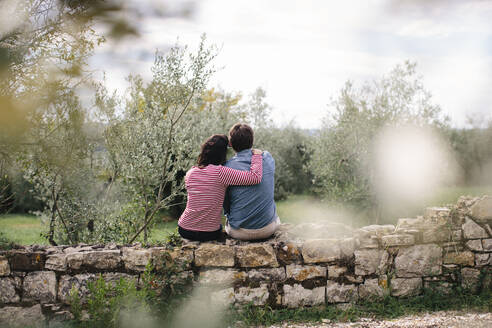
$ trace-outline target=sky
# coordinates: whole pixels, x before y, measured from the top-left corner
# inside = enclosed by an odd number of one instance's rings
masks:
[[[273,120],[281,125],[293,121],[302,128],[317,128],[330,109],[331,100],[336,97],[347,80],[351,80],[357,85],[376,79],[387,73],[396,65],[408,60],[417,62],[417,72],[423,77],[424,87],[432,93],[434,103],[439,104],[455,126],[465,126],[467,115],[489,115],[492,111],[492,0],[347,0],[343,1],[301,0],[204,0],[196,1],[174,0],[133,0],[128,2],[129,11],[139,14],[132,16],[141,36],[116,42],[110,41],[98,50],[91,63],[94,68],[106,71],[106,79],[110,88],[125,90],[125,76],[133,72],[150,78],[150,69],[156,49],[164,51],[177,42],[192,47],[198,44],[201,33],[206,33],[209,42],[218,46],[220,51],[214,65],[220,68],[211,81],[211,85],[228,91],[239,92],[246,96],[260,86],[267,91],[267,101],[273,108]]]

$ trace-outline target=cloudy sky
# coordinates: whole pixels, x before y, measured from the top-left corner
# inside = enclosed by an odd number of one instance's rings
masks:
[[[463,126],[467,115],[477,113],[488,114],[492,112],[492,0],[355,0],[347,1],[305,0],[211,0],[189,1],[135,0],[128,7],[141,15],[135,23],[141,32],[139,39],[131,39],[115,44],[111,42],[99,50],[92,63],[95,67],[105,70],[109,85],[122,91],[125,85],[124,77],[131,72],[149,76],[155,49],[166,50],[179,39],[180,44],[196,45],[202,33],[206,33],[209,41],[221,49],[215,65],[221,68],[211,83],[229,91],[238,91],[247,95],[259,86],[266,89],[268,102],[274,107],[274,119],[281,124],[293,119],[301,127],[316,128],[329,109],[330,99],[336,96],[347,79],[359,83],[379,77],[397,64],[409,59],[418,63],[418,71],[423,77],[425,87],[432,92],[435,100],[451,118],[455,125]]]

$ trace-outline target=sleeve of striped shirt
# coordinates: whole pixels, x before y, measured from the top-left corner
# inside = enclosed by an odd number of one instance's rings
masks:
[[[219,179],[222,184],[227,185],[252,185],[260,183],[262,178],[262,155],[260,154],[258,155],[252,155],[250,171],[245,171],[237,170],[224,166],[220,166],[219,173]]]

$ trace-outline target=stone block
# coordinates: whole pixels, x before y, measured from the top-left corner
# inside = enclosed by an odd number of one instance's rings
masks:
[[[347,271],[348,270],[347,267],[340,266],[336,265],[332,265],[328,266],[328,278],[331,279],[335,279],[340,277],[344,275]]]
[[[10,268],[9,263],[6,257],[2,256],[0,256],[0,277],[4,276],[8,276],[10,273]]]
[[[82,253],[76,252],[69,252],[66,259],[67,263],[67,266],[72,269],[77,270],[78,270],[82,269],[84,262],[84,258]]]
[[[317,263],[332,262],[341,259],[340,241],[336,239],[318,239],[316,240],[309,240],[305,242],[302,247],[302,255],[305,263],[309,264],[313,263]]]
[[[446,274],[458,272],[460,270],[460,266],[453,264],[443,264],[443,274]]]
[[[55,271],[62,272],[66,271],[67,267],[67,255],[63,253],[54,253],[56,254],[49,255],[46,260],[45,265],[45,269]]]
[[[101,251],[94,251],[74,253],[70,253],[66,255],[66,259],[68,267],[73,270],[113,270],[119,267],[121,260],[120,250],[103,250]]]
[[[386,235],[393,234],[395,230],[395,226],[393,225],[371,225],[360,228],[355,233],[355,234],[361,236],[361,235],[368,236],[366,235],[375,236],[379,238],[380,238]]]
[[[365,236],[359,237],[357,238],[357,242],[358,246],[357,249],[377,249],[379,248],[379,244],[378,237],[368,235],[370,236]]]
[[[122,259],[126,270],[137,272],[144,272],[147,266],[151,260],[151,250],[146,249],[122,248]]]
[[[492,237],[492,229],[491,224],[486,224],[484,225],[486,230],[490,237],[491,235]]]
[[[450,209],[446,207],[429,207],[424,210],[424,220],[431,223],[440,224],[448,222],[448,220],[450,213]]]
[[[199,274],[198,283],[202,285],[213,286],[232,286],[236,282],[245,281],[247,277],[247,273],[233,269],[212,269],[208,270],[201,270]]]
[[[74,318],[73,314],[70,311],[64,310],[60,311],[58,311],[52,314],[47,328],[66,328],[66,322],[69,321],[73,320]]]
[[[11,267],[11,271],[34,271],[43,270],[46,259],[46,254],[43,252],[38,252],[16,251],[12,251],[9,256],[9,260]]]
[[[283,265],[286,265],[294,263],[300,263],[302,260],[301,256],[301,252],[298,247],[297,244],[293,243],[286,243],[283,245],[281,245],[277,251],[277,258],[279,262]]]
[[[488,239],[483,239],[482,241],[483,251],[488,252],[492,252],[492,239],[490,238]]]
[[[463,239],[463,237],[462,230],[460,229],[456,230],[453,230],[452,233],[452,241],[462,241]]]
[[[380,287],[384,289],[385,294],[389,294],[390,290],[389,292],[390,283],[388,277],[388,275],[384,274],[383,274],[379,276],[378,283]]]
[[[73,276],[65,275],[61,276],[59,280],[58,291],[58,300],[65,304],[70,304],[71,297],[69,292],[73,289],[78,291],[78,296],[83,304],[86,300],[89,294],[88,283],[96,280],[97,276],[95,274],[87,273],[82,274],[78,274]]]
[[[234,267],[234,254],[235,256],[234,248],[226,245],[219,245],[208,243],[202,243],[195,251],[195,265],[199,267],[205,266],[216,267]]]
[[[379,265],[380,265],[383,255],[386,251],[382,250],[372,249],[364,249],[355,251],[355,274],[362,276],[369,275],[377,273]]]
[[[363,276],[359,276],[350,274],[346,274],[344,277],[348,282],[353,283],[359,284],[363,282],[364,281],[364,277]]]
[[[428,244],[426,245],[417,245],[406,248],[400,249],[395,259],[396,277],[403,277],[407,278],[440,275],[442,270],[442,248],[434,244]]]
[[[5,277],[7,278],[0,278],[0,304],[18,303],[20,301],[20,297],[16,290],[17,284],[14,278],[10,277]]]
[[[189,271],[185,271],[174,274],[170,279],[171,284],[174,285],[191,285],[191,282],[193,282],[194,276],[194,272],[190,270]]]
[[[358,299],[358,291],[356,285],[340,284],[336,282],[328,280],[326,288],[326,298],[328,303],[339,303],[356,302]]]
[[[271,245],[265,244],[250,244],[243,246],[237,246],[236,253],[238,261],[240,267],[246,268],[261,267],[279,267],[276,256],[276,253]]]
[[[401,246],[405,246],[412,245],[415,243],[415,238],[413,235],[405,234],[399,234],[395,235],[387,235],[382,237],[381,239],[383,247]]]
[[[480,270],[472,268],[462,268],[461,273],[461,277],[462,279],[461,284],[464,289],[472,292],[475,293],[479,290],[480,286]]]
[[[475,256],[475,263],[477,267],[487,266],[488,265],[492,265],[492,255],[488,253],[482,253],[484,254],[476,253]]]
[[[259,288],[241,287],[236,291],[234,296],[236,304],[242,305],[251,304],[255,306],[262,306],[266,304],[268,300],[269,296],[269,292],[266,284],[262,284]]]
[[[446,264],[455,264],[465,266],[473,266],[475,257],[473,252],[468,251],[465,251],[461,252],[449,252],[444,255],[443,259],[443,263]]]
[[[399,297],[406,297],[415,296],[421,293],[422,287],[422,278],[395,278],[390,281],[391,286],[390,288],[392,296]]]
[[[302,281],[315,278],[326,278],[326,267],[318,266],[308,266],[302,265],[292,264],[287,266],[286,267],[286,275],[287,279],[293,279],[297,281]]]
[[[235,300],[235,294],[234,289],[232,287],[225,289],[211,292],[210,295],[210,302],[213,309],[216,310],[224,309],[233,304]]]
[[[57,293],[56,290],[56,285],[57,281],[55,273],[50,271],[38,271],[29,273],[24,279],[23,285],[23,289],[22,302],[31,302],[50,303],[55,302]]]
[[[283,288],[284,294],[282,298],[282,305],[291,308],[296,308],[306,306],[311,306],[320,305],[325,303],[325,287],[319,287],[312,289],[306,289],[297,283],[292,286],[288,285],[284,285]]]
[[[129,282],[131,281],[136,285],[134,286],[138,286],[138,275],[131,275],[126,273],[114,272],[107,272],[102,274],[104,281],[114,287],[121,281],[119,280],[124,280]]]
[[[474,239],[487,238],[489,237],[485,229],[483,228],[478,224],[472,220],[468,218],[467,218],[464,224],[462,225],[463,235],[465,239]]]
[[[170,287],[168,285],[176,286],[185,287],[186,290],[191,290],[192,285],[191,283],[193,280],[194,275],[192,271],[182,271],[173,274],[167,278],[162,281],[160,278],[158,273],[155,277],[157,279],[147,279],[147,276],[141,275],[138,281],[137,286],[140,288],[146,287],[155,292],[157,296],[160,296],[165,289]],[[138,276],[134,276],[130,275],[130,277],[138,278]],[[103,276],[104,280],[106,278]]]
[[[423,230],[422,237],[422,243],[436,243],[447,242],[457,240],[458,237],[454,231],[447,225],[440,225],[436,226],[433,226]],[[460,233],[461,236],[461,230]]]
[[[402,229],[415,229],[420,230],[425,224],[425,223],[422,217],[418,218],[402,218],[398,219],[397,224],[397,228]]]
[[[180,271],[187,270],[191,269],[191,266],[194,259],[194,254],[192,249],[188,248],[175,248],[174,250],[170,250],[163,248],[159,247],[150,249],[151,255],[152,264],[155,270],[160,271],[168,269],[172,269],[175,271]]]
[[[44,327],[45,321],[45,317],[42,312],[41,305],[37,304],[31,307],[17,307],[9,306],[0,308],[0,327],[5,325],[12,328],[23,327]]]
[[[356,242],[355,238],[347,238],[340,240],[340,244],[341,257],[347,259],[353,258],[356,247]]]
[[[458,252],[463,251],[464,248],[462,243],[458,242],[446,242],[441,244],[444,253],[449,252]]]
[[[484,196],[478,201],[470,208],[471,216],[475,219],[480,222],[483,222],[492,221],[492,197],[490,196]]]
[[[465,244],[467,248],[473,251],[483,251],[483,247],[482,243],[480,239],[476,239],[478,240],[470,240],[465,243]]]
[[[452,293],[453,293],[453,289],[454,287],[452,283],[445,281],[424,281],[424,289],[430,290],[443,295],[448,295]]]
[[[384,251],[386,252],[383,252],[380,262],[378,266],[377,273],[380,274],[385,274],[390,270],[392,266],[393,258],[389,253],[390,252]]]
[[[265,281],[263,282],[272,281],[277,282],[286,280],[286,273],[285,269],[282,267],[280,268],[266,268],[252,269],[247,272],[248,279],[252,281]]]
[[[373,279],[366,279],[362,285],[361,283],[358,287],[359,298],[364,300],[379,299],[383,298],[388,291],[387,284],[380,284],[379,279],[375,278]]]

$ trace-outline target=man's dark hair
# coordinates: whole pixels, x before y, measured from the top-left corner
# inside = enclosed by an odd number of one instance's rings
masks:
[[[209,137],[201,147],[201,152],[198,158],[197,162],[199,166],[206,166],[210,164],[217,165],[221,165],[225,163],[228,143],[228,137],[223,134],[216,134]]]
[[[235,152],[239,152],[243,150],[252,148],[254,139],[254,134],[252,129],[248,124],[237,123],[230,129],[229,133],[231,145]]]

